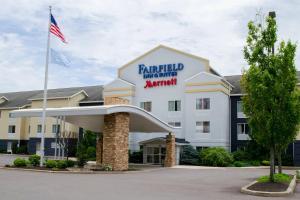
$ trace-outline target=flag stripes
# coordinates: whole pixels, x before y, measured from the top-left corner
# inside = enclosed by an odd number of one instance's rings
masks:
[[[57,24],[52,14],[51,13],[51,17],[50,32],[52,33],[61,39],[62,42],[67,43],[64,36],[60,30],[60,29]]]

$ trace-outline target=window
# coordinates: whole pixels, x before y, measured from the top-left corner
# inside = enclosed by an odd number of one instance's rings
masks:
[[[241,123],[237,124],[237,133],[240,134],[249,134],[250,130],[248,124],[246,123]]]
[[[152,102],[141,102],[140,104],[140,108],[141,108],[149,112],[151,112],[152,108]]]
[[[237,112],[239,113],[243,113],[243,108],[242,101],[238,101],[237,104]]]
[[[42,125],[40,123],[37,127],[37,133],[42,133]]]
[[[196,101],[196,110],[205,110],[210,109],[210,98],[197,98]]]
[[[15,133],[15,125],[9,125],[8,129],[8,133]]]
[[[210,122],[208,121],[197,121],[196,124],[196,131],[202,133],[209,133],[210,131]]]
[[[181,111],[181,101],[180,100],[177,100],[173,101],[169,101],[168,104],[168,110],[171,111]]]
[[[58,125],[54,124],[53,126],[52,124],[52,133],[56,133],[60,132],[60,125]]]
[[[181,127],[181,122],[168,122],[168,124],[174,127]]]

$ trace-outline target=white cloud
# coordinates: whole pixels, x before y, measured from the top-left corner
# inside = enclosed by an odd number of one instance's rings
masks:
[[[29,89],[42,89],[43,75],[47,28],[47,7],[50,2],[54,6],[53,11],[58,23],[69,42],[68,45],[63,45],[58,40],[53,39],[52,46],[68,53],[76,63],[69,69],[54,67],[50,70],[49,87],[62,87],[97,84],[103,84],[108,82],[116,76],[116,69],[130,60],[161,43],[204,57],[210,60],[212,67],[223,75],[238,74],[246,64],[243,58],[242,50],[247,32],[247,22],[255,17],[256,11],[262,7],[265,13],[270,10],[277,10],[280,38],[296,41],[300,39],[298,24],[300,7],[297,1],[287,1],[281,0],[276,2],[269,0],[221,0],[211,1],[189,0],[185,1],[173,0],[139,0],[125,1],[121,0],[103,1],[94,0],[60,1],[17,0],[2,2],[0,9],[0,21],[2,25],[0,29],[0,82],[1,86],[0,92],[7,91]],[[297,64],[299,64],[299,53],[297,53]],[[21,79],[26,77],[26,81]]]

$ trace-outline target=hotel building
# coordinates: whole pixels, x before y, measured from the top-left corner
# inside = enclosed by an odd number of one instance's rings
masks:
[[[117,78],[104,86],[97,86],[57,89],[51,89],[48,93],[48,108],[91,106],[103,105],[105,98],[116,97],[124,99],[128,104],[142,108],[156,117],[174,127],[182,127],[175,132],[176,142],[177,164],[180,158],[180,150],[182,146],[189,144],[198,149],[215,146],[222,147],[230,151],[234,151],[244,145],[246,141],[250,139],[248,135],[249,131],[246,117],[243,113],[242,108],[240,81],[241,76],[223,76],[214,70],[210,65],[209,60],[165,46],[160,45],[119,68]],[[41,125],[40,118],[33,117],[29,118],[10,118],[9,112],[17,109],[42,108],[42,91],[28,91],[26,92],[0,93],[0,149],[11,151],[13,143],[20,145],[27,145],[29,153],[39,153]],[[143,147],[144,163],[161,164],[164,158],[165,148],[165,133],[143,133],[131,132],[129,136],[129,147],[131,151],[136,151]],[[55,118],[48,118],[46,124],[45,155],[53,155],[55,143],[55,133],[59,127]],[[66,123],[65,129],[69,134],[65,137],[69,138],[70,144],[75,145],[83,130],[74,124]],[[298,135],[297,140],[290,148],[295,165],[300,165],[300,135]]]

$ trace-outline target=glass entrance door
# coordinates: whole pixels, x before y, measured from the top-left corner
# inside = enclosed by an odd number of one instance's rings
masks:
[[[153,147],[155,146],[151,147],[151,146],[146,148],[147,154],[147,163],[150,164],[163,164],[165,157],[165,148],[163,147]]]

